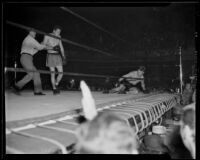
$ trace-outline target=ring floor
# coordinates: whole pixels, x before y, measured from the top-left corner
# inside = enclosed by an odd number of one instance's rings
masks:
[[[81,92],[68,91],[63,92],[59,95],[55,96],[49,91],[46,92],[46,96],[35,96],[29,91],[23,92],[21,96],[17,96],[7,90],[5,95],[6,113],[6,129],[10,130],[10,133],[6,132],[6,147],[7,153],[37,153],[65,153],[70,150],[69,148],[76,142],[75,131],[79,124],[72,118],[66,118],[65,115],[74,115],[73,111],[77,109],[81,109]],[[139,94],[135,95],[127,94],[103,94],[99,92],[93,92],[93,93],[98,109],[103,108],[103,111],[109,111],[117,113],[123,117],[126,121],[136,127],[137,132],[144,130],[149,125],[159,118],[168,110],[175,105],[174,95],[154,93],[148,94]],[[160,104],[165,101],[168,102],[163,109],[161,105],[155,105]],[[19,126],[26,126],[24,125],[29,124],[27,129]]]

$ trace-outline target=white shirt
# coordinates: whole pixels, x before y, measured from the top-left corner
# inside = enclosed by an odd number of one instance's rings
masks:
[[[138,71],[134,71],[130,72],[122,77],[131,78],[139,78],[144,79],[143,73],[141,76],[140,74],[139,76]],[[142,80],[136,80],[132,79],[134,80],[130,79],[132,80],[127,80],[134,85],[141,81],[144,81]],[[123,78],[120,78],[121,81]]]
[[[25,39],[23,40],[21,50],[21,54],[23,53],[27,53],[33,55],[39,51],[40,50],[44,49],[44,46],[37,42],[31,35],[27,35]]]

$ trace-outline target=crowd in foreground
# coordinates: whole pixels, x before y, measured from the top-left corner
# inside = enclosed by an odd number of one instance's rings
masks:
[[[82,92],[83,96],[82,101],[83,110],[86,120],[86,121],[81,124],[77,131],[77,140],[76,149],[77,153],[82,154],[164,154],[172,158],[176,158],[191,159],[196,157],[195,154],[195,97],[193,94],[193,98],[190,102],[186,100],[189,96],[184,97],[184,93],[183,95],[181,103],[184,103],[179,121],[179,126],[175,128],[172,132],[163,139],[161,136],[154,134],[144,136],[143,140],[139,140],[138,136],[135,134],[134,130],[129,127],[125,121],[121,119],[118,115],[111,113],[103,112],[105,113],[98,113],[96,109],[95,102],[93,98],[89,88],[83,80],[80,85]],[[186,84],[186,90],[189,88]]]

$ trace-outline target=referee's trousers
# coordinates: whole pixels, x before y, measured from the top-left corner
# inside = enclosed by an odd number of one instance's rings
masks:
[[[34,92],[38,92],[37,93],[42,91],[42,87],[41,83],[40,74],[39,72],[27,72],[27,73],[21,80],[16,83],[16,86],[21,89],[22,88],[30,81],[33,80],[34,86]],[[30,70],[37,71],[37,70],[33,63],[33,56],[29,54],[23,53],[22,54],[20,58],[20,61],[22,65],[25,70]]]

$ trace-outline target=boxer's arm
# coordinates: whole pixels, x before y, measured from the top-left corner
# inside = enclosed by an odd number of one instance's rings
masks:
[[[46,46],[42,44],[40,44],[37,40],[33,39],[31,43],[33,44],[35,49],[40,50],[46,49],[45,48]]]
[[[48,37],[46,36],[44,36],[44,38],[41,44],[46,45],[47,45]]]
[[[66,57],[64,52],[64,48],[62,44],[62,41],[60,41],[59,44],[61,53],[63,58],[65,59]]]
[[[145,84],[143,79],[142,81],[141,79],[141,85],[143,90],[146,90]]]
[[[127,75],[123,75],[120,79],[119,77],[119,81],[123,81],[122,80],[129,77],[131,75],[129,74],[125,74]]]
[[[53,50],[53,47],[49,46],[48,43],[48,36],[44,36],[43,42],[40,44],[45,45],[45,49],[49,50]]]

